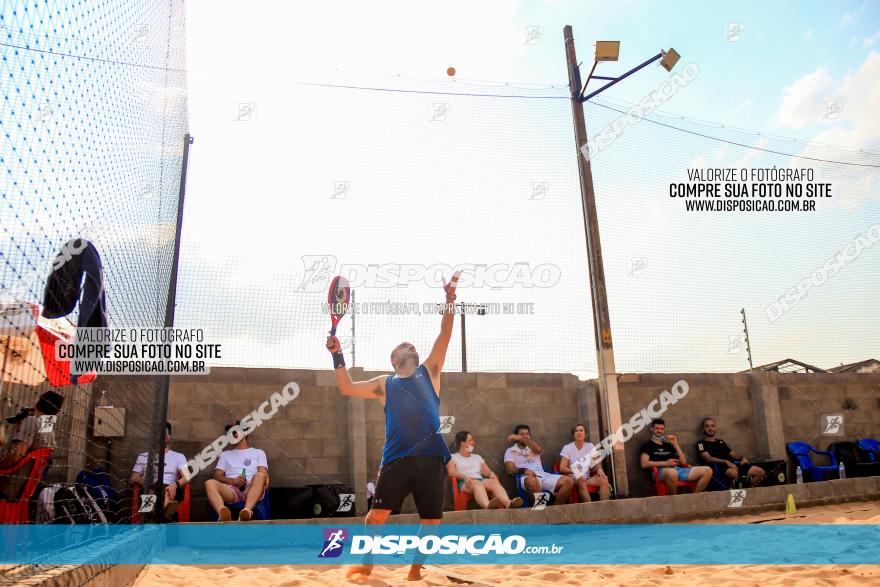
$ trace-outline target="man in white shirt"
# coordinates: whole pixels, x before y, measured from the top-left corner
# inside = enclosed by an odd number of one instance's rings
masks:
[[[520,424],[515,427],[513,434],[509,435],[508,440],[514,444],[506,450],[504,457],[505,470],[512,475],[520,474],[521,487],[532,496],[543,491],[547,491],[554,495],[556,504],[564,504],[568,502],[569,496],[574,487],[574,480],[567,476],[545,472],[540,459],[542,448],[531,438],[529,425]]]
[[[594,449],[594,445],[586,440],[586,432],[584,424],[578,423],[571,430],[574,441],[564,446],[560,453],[561,459],[559,465],[560,472],[569,476],[576,481],[579,494],[581,501],[585,503],[590,502],[589,487],[594,486],[599,488],[600,499],[604,501],[610,498],[610,487],[608,479],[602,468],[601,463],[591,466]],[[580,476],[576,475],[573,469],[572,464],[584,473]]]
[[[188,481],[182,470],[188,461],[183,454],[170,449],[172,427],[170,423],[166,422],[165,448],[163,474],[163,484],[165,489],[164,510],[166,518],[171,518],[184,498],[184,486]],[[130,483],[144,486],[144,478],[149,453],[145,452],[138,455],[131,474]],[[156,458],[152,466],[157,467],[158,463]]]
[[[246,435],[242,434],[233,449],[222,452],[216,466],[213,479],[208,480],[205,485],[208,501],[217,513],[221,522],[231,521],[231,510],[225,505],[242,502],[246,503],[239,515],[239,521],[248,521],[252,519],[254,506],[262,499],[269,482],[267,460],[264,450],[249,447]],[[228,433],[231,427],[240,425],[240,421],[236,420],[233,424],[227,425],[224,430]]]

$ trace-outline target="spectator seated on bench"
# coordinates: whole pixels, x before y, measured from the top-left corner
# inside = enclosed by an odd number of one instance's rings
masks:
[[[222,522],[231,521],[232,509],[236,509],[239,503],[243,503],[238,517],[238,521],[250,521],[254,516],[257,503],[269,502],[265,499],[269,482],[267,459],[264,451],[248,446],[247,435],[239,428],[241,422],[237,420],[225,427],[225,431],[235,442],[232,449],[221,452],[214,473],[214,478],[206,481],[205,487],[208,501]],[[261,512],[265,512],[266,507],[261,507]]]
[[[42,394],[32,408],[24,408],[15,415],[6,419],[8,423],[16,425],[8,444],[0,444],[0,469],[16,472],[0,475],[0,500],[19,500],[32,476],[32,468],[41,464],[38,459],[29,459],[19,467],[15,467],[30,453],[39,449],[55,449],[54,428],[57,416],[64,402],[64,397],[57,392],[51,390]],[[41,481],[49,461],[42,463],[39,477],[36,482]]]
[[[472,435],[466,431],[458,431],[450,448],[452,458],[447,464],[447,470],[450,477],[454,480],[453,487],[454,494],[459,493],[471,496],[482,509],[489,509],[519,507],[522,503],[520,498],[510,499],[495,473],[488,466],[480,455],[474,454],[475,442]],[[467,500],[464,504],[466,509]]]
[[[166,422],[164,443],[165,449],[163,460],[163,486],[165,491],[164,500],[164,514],[167,519],[171,519],[185,500],[187,494],[185,488],[189,484],[184,472],[187,462],[186,457],[181,453],[171,450],[170,445],[172,441],[172,427],[170,423]],[[148,458],[148,452],[139,454],[133,467],[129,483],[136,487],[142,487],[145,482],[145,475]],[[153,464],[154,470],[158,470],[158,458]],[[178,520],[182,521],[178,515]]]
[[[515,427],[514,434],[509,435],[508,440],[514,444],[505,451],[504,462],[506,472],[516,478],[517,488],[529,495],[547,492],[553,495],[557,504],[566,504],[574,487],[574,481],[569,477],[544,471],[540,457],[543,449],[530,437],[530,429],[528,425],[520,424]]]
[[[726,490],[734,484],[741,483],[741,479],[747,479],[751,486],[757,486],[764,479],[765,471],[759,467],[752,465],[746,457],[733,451],[723,440],[716,437],[717,426],[714,418],[708,417],[701,422],[701,428],[704,438],[696,444],[697,452],[703,462],[712,467],[714,473],[713,477],[721,490]]]
[[[610,499],[610,487],[608,479],[602,468],[601,462],[590,468],[594,452],[594,445],[586,441],[586,429],[582,423],[578,423],[571,430],[573,441],[563,447],[560,453],[559,471],[568,476],[576,483],[577,491],[580,501],[586,503],[591,501],[590,493],[594,488],[599,494],[599,498],[604,501]],[[583,474],[578,476],[572,468],[576,462]]]
[[[642,445],[640,452],[640,461],[641,469],[652,471],[652,479],[655,483],[659,493],[661,482],[665,485],[666,493],[672,495],[676,494],[681,482],[694,483],[692,491],[695,493],[704,491],[712,478],[712,469],[706,466],[688,467],[686,457],[674,435],[665,436],[665,421],[658,418],[651,422],[650,428],[652,435],[651,439]]]

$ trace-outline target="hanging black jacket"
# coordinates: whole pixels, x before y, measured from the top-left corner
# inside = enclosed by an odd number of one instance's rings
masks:
[[[69,241],[64,245],[53,263],[54,268],[47,281],[43,299],[43,315],[49,318],[56,318],[70,314],[79,302],[79,311],[77,327],[107,327],[108,324],[102,265],[100,257],[94,245],[88,240],[77,238]]]

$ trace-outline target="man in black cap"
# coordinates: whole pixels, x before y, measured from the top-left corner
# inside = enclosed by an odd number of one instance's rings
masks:
[[[58,393],[50,390],[41,395],[33,408],[23,408],[16,415],[6,419],[8,423],[17,424],[9,445],[0,446],[0,469],[12,468],[29,452],[42,448],[55,448],[54,431],[55,421],[64,401],[64,397]],[[0,499],[17,499],[25,485],[31,469],[26,467],[11,476],[0,477]]]

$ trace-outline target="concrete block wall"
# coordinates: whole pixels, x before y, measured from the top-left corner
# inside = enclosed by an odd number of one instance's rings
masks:
[[[779,374],[777,383],[784,435],[787,440],[803,440],[824,451],[831,442],[878,436],[878,416],[880,412],[880,374],[843,373],[839,374]],[[824,415],[843,415],[842,435],[824,434]]]
[[[667,432],[678,434],[682,447],[692,463],[697,457],[694,445],[699,436],[698,426],[704,416],[714,416],[718,425],[718,435],[736,450],[753,460],[786,458],[785,443],[797,440],[805,441],[824,451],[834,441],[880,436],[880,377],[876,374],[783,374],[770,372],[731,374],[647,374],[628,376],[621,386],[622,409],[624,420],[681,378],[689,383],[689,395],[663,415],[667,423]],[[639,447],[650,435],[646,429],[626,445],[628,471],[630,475],[630,496],[648,495],[651,488],[646,475],[638,467]],[[838,436],[823,434],[824,414],[839,414],[844,416],[844,433]]]
[[[289,382],[297,381],[302,395],[254,432],[251,443],[267,451],[273,486],[302,486],[312,483],[347,483],[357,491],[359,512],[364,511],[366,482],[376,478],[384,437],[384,413],[379,402],[345,398],[337,391],[333,371],[217,368],[205,377],[172,377],[168,413],[174,428],[174,448],[191,457],[221,434],[225,423],[244,416]],[[624,422],[681,379],[688,382],[689,394],[665,414],[669,432],[677,434],[689,458],[694,461],[700,419],[711,414],[718,422],[720,436],[746,456],[783,458],[785,440],[811,440],[822,449],[837,438],[816,436],[821,414],[845,411],[845,438],[880,435],[880,374],[784,375],[773,373],[740,374],[621,374],[619,384]],[[477,437],[477,450],[497,473],[501,471],[507,436],[517,422],[530,424],[535,439],[545,448],[543,463],[549,469],[569,437],[570,426],[584,420],[591,440],[598,441],[595,382],[581,382],[568,374],[508,373],[444,373],[441,385],[441,414],[457,417],[451,433],[444,437],[449,442],[456,430],[467,429]],[[638,448],[650,436],[646,429],[626,444],[630,496],[649,495],[653,489],[638,466]],[[207,519],[207,510],[203,495],[203,481],[210,477],[212,469],[195,478],[193,519]],[[123,438],[114,449],[115,459],[133,458],[141,449]],[[354,369],[352,375],[357,380],[380,374]],[[513,481],[501,475],[512,495]],[[414,511],[409,501],[403,512]],[[451,497],[447,496],[447,509],[451,509]]]
[[[189,458],[223,434],[225,425],[248,414],[290,382],[297,382],[301,394],[291,403],[284,407],[270,420],[265,422],[249,436],[249,444],[266,452],[272,485],[290,487],[326,483],[353,483],[349,457],[349,431],[347,401],[324,376],[319,382],[319,372],[306,370],[217,368],[208,376],[172,377],[169,395],[168,418],[175,430],[175,445]],[[213,475],[215,463],[195,477],[192,494],[194,519],[206,519],[209,514],[204,498],[204,482]]]
[[[546,470],[551,470],[562,446],[570,441],[570,427],[580,419],[576,388],[586,385],[571,374],[497,373],[444,373],[441,377],[441,415],[456,417],[450,433],[443,435],[447,444],[451,443],[457,431],[468,430],[477,442],[476,451],[499,476],[510,496],[516,495],[513,479],[503,474],[503,453],[510,444],[507,439],[514,426],[521,423],[529,425],[533,437],[543,448],[542,462]],[[380,402],[369,401],[367,405],[367,446],[369,479],[375,481],[381,457],[385,431],[385,418]],[[447,508],[452,509],[451,492],[447,492]],[[403,511],[415,511],[409,500]],[[364,373],[366,379],[382,373]]]
[[[86,444],[87,468],[100,467],[109,472],[114,486],[121,488],[126,486],[137,455],[148,450],[152,423],[157,377],[116,376],[114,377],[99,377],[92,385],[93,389],[88,410],[88,440]],[[106,438],[94,436],[95,407],[101,404],[103,394],[105,404],[127,409],[123,437]],[[175,429],[175,440],[172,446],[174,450],[194,450],[196,443],[187,443],[185,435],[178,437]]]
[[[622,417],[625,422],[660,396],[664,390],[670,390],[677,381],[684,380],[688,385],[688,393],[681,401],[670,407],[662,416],[666,423],[666,433],[676,435],[689,463],[699,464],[695,444],[702,436],[699,430],[700,421],[705,417],[715,417],[718,427],[718,435],[737,451],[753,458],[758,453],[754,431],[754,413],[747,379],[727,375],[705,374],[643,374],[636,376],[629,376],[619,385]],[[641,445],[650,439],[650,432],[646,423],[645,428],[626,443],[625,448],[630,496],[645,496],[653,494],[648,474],[639,467]]]

